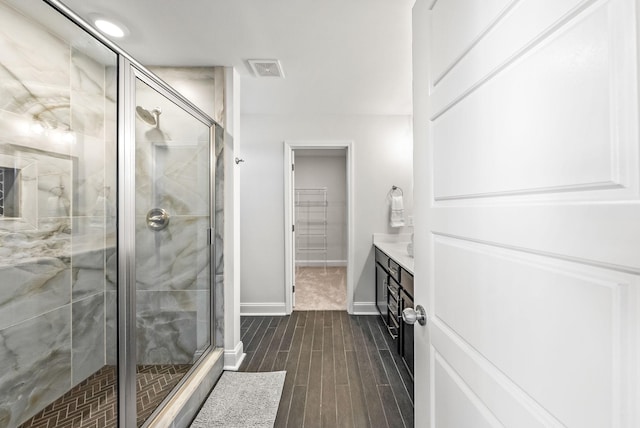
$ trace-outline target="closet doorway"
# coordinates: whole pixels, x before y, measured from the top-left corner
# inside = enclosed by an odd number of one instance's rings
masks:
[[[285,143],[287,174],[286,187],[287,241],[287,313],[296,310],[349,310],[352,303],[350,276],[350,195],[350,145],[345,143],[321,145],[316,144]]]

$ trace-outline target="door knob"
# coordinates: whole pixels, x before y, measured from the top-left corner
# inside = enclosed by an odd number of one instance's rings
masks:
[[[415,309],[411,308],[407,308],[402,311],[402,317],[405,323],[410,324],[415,324],[416,320],[420,325],[425,325],[427,320],[426,317],[426,311],[421,305],[417,305]]]

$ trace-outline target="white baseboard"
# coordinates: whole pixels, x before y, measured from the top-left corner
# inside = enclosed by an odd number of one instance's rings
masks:
[[[224,370],[231,371],[238,371],[246,355],[243,351],[243,343],[241,340],[235,347],[234,349],[225,349],[224,354]]]
[[[286,315],[286,309],[284,301],[283,303],[241,303],[240,308],[241,316],[271,316]]]
[[[353,302],[353,315],[378,315],[379,313],[375,302]]]
[[[325,265],[328,267],[345,267],[348,265],[347,260],[327,260],[326,262],[323,260],[299,260],[295,262],[295,267],[324,267]]]
[[[285,303],[241,303],[241,316],[282,316],[286,315],[285,307]],[[379,313],[375,302],[353,302],[353,315],[378,315]]]

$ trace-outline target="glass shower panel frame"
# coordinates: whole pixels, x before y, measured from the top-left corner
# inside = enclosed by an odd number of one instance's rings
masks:
[[[215,251],[212,238],[214,225],[215,201],[215,122],[205,114],[191,104],[171,88],[127,58],[121,56],[119,67],[120,112],[119,117],[119,182],[119,281],[120,287],[119,310],[119,362],[121,383],[119,387],[120,409],[120,426],[136,426],[136,382],[137,346],[136,245],[136,168],[140,168],[136,161],[136,82],[142,82],[209,128],[208,154],[209,170],[209,189],[207,243],[209,250],[208,264],[209,274],[208,296],[209,314],[209,345],[202,353],[199,359],[163,402],[167,402],[198,364],[216,346],[214,334],[215,330],[214,317],[214,292],[213,287]],[[162,407],[162,403],[147,420],[143,426],[149,425]]]

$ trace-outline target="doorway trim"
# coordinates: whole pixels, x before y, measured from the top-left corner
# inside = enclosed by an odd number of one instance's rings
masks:
[[[293,270],[294,266],[293,219],[291,214],[293,205],[293,192],[291,176],[291,168],[293,157],[293,150],[298,149],[346,149],[346,181],[347,201],[346,205],[347,213],[347,272],[346,277],[347,287],[347,313],[353,313],[353,297],[354,292],[353,273],[354,252],[353,197],[353,142],[349,140],[323,141],[309,141],[287,140],[284,144],[284,212],[285,248],[285,312],[290,315],[293,310],[293,289],[294,279]]]

